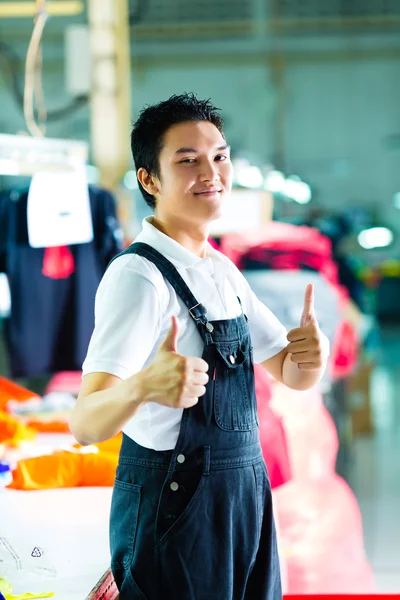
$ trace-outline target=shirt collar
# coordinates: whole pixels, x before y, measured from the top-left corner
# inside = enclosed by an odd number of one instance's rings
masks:
[[[187,268],[192,267],[204,260],[185,248],[180,244],[156,228],[152,223],[153,217],[145,217],[142,223],[142,230],[135,241],[145,243],[151,246],[171,262],[178,268]],[[223,256],[218,252],[209,244],[207,246],[207,258],[218,258]]]

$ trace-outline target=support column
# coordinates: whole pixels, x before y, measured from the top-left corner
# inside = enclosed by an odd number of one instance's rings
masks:
[[[115,191],[121,178],[131,165],[131,159],[129,143],[129,134],[131,126],[130,86],[130,54],[128,0],[89,0],[88,5],[91,51],[92,71],[91,94],[91,141],[94,164],[99,168],[101,185],[108,190]]]

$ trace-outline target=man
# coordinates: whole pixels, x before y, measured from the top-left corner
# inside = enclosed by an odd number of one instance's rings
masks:
[[[271,312],[255,297],[242,275],[227,258],[211,248],[207,241],[210,223],[220,216],[222,204],[228,200],[232,182],[232,166],[219,112],[209,101],[201,101],[191,94],[185,94],[144,109],[134,127],[131,142],[139,185],[146,201],[154,210],[154,217],[146,219],[137,241],[111,263],[99,287],[95,309],[96,325],[84,365],[81,391],[71,419],[71,430],[82,445],[98,442],[124,431],[110,517],[111,563],[121,600],[242,600],[281,599],[281,587],[269,482],[260,448],[252,363],[261,362],[270,374],[291,388],[305,390],[319,383],[326,363],[325,341],[314,315],[312,286],[307,287],[301,326],[288,334]]]

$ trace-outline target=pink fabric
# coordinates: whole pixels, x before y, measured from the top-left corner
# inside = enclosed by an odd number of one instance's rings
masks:
[[[355,368],[358,359],[359,337],[353,325],[346,321],[342,321],[337,329],[333,346],[331,350],[331,356],[332,374],[335,379],[343,378],[351,374]]]
[[[303,392],[295,392],[276,382],[273,384],[271,405],[274,411],[281,416],[287,439],[292,476],[291,481],[273,491],[275,509],[279,525],[278,534],[280,554],[286,561],[288,572],[288,594],[299,594],[373,593],[375,589],[373,574],[364,553],[362,523],[357,501],[348,485],[334,473],[338,444],[337,434],[331,418],[322,401],[321,395],[316,388]]]
[[[325,475],[334,473],[338,448],[338,437],[334,423],[328,411],[324,405],[320,391],[316,388],[303,392],[292,390],[277,382],[274,382],[271,408],[281,418],[285,432],[292,475],[295,480],[307,480]]]
[[[79,371],[63,371],[65,372],[60,372],[54,375],[49,382],[44,393],[49,394],[55,392],[64,392],[69,393],[76,396],[79,394],[81,383],[82,377],[82,373]]]
[[[74,258],[70,250],[67,246],[60,246],[58,247],[54,247],[46,248],[44,253],[42,273],[43,275],[53,279],[64,279],[69,277],[75,270]]]
[[[327,280],[338,288],[343,298],[348,298],[348,291],[339,284],[337,265],[332,259],[332,249],[330,240],[316,229],[304,226],[300,226],[272,221],[265,227],[249,232],[237,234],[227,234],[221,240],[221,252],[231,259],[240,270],[244,265],[246,254],[250,259],[262,261],[263,253],[269,253],[269,267],[275,270],[281,270],[298,268],[299,264],[305,264],[322,274]]]
[[[260,365],[255,365],[255,381],[258,406],[260,440],[264,459],[266,463],[272,489],[276,488],[288,482],[291,478],[291,471],[288,451],[284,427],[281,418],[270,408],[271,389],[270,377],[264,368]]]
[[[372,570],[366,558],[363,546],[363,535],[361,517],[357,502],[349,486],[337,475],[332,474],[319,480],[301,481],[293,481],[273,492],[276,512],[279,525],[279,545],[281,555],[286,559],[288,572],[288,594],[329,594],[374,593],[376,589]]]

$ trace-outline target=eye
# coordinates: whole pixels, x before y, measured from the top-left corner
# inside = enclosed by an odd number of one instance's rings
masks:
[[[215,159],[217,162],[221,162],[226,161],[228,157],[224,155],[217,155]]]
[[[195,159],[193,158],[187,158],[180,161],[180,164],[193,164],[195,161]]]

